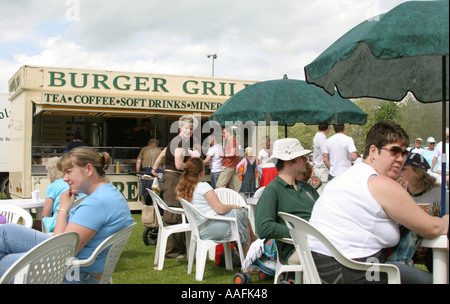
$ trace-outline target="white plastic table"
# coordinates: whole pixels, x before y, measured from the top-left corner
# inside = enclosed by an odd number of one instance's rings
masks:
[[[41,199],[38,201],[34,201],[31,199],[3,199],[1,200],[0,201],[0,205],[14,205],[28,210],[33,209],[37,210],[36,211],[36,219],[40,220],[41,218],[42,220],[42,213],[45,199]]]
[[[433,284],[449,284],[449,271],[448,273],[449,265],[449,253],[447,245],[447,235],[442,235],[432,239],[422,239],[420,246],[423,247],[432,248],[433,252]]]

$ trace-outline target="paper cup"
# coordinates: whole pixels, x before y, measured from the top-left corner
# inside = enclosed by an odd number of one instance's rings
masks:
[[[32,196],[32,200],[35,202],[39,202],[41,193],[41,190],[34,190],[34,192],[33,190],[31,194]]]

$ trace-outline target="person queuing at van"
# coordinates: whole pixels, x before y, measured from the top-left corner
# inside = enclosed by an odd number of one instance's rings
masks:
[[[433,238],[447,233],[449,221],[448,216],[442,218],[430,216],[419,207],[401,183],[400,179],[404,161],[408,154],[409,138],[403,128],[391,121],[383,121],[374,125],[367,134],[363,161],[354,165],[349,169],[328,183],[322,194],[314,206],[309,223],[320,231],[347,258],[363,261],[375,259],[381,263],[386,261],[385,249],[394,247],[398,244],[400,239],[399,224],[425,238]],[[321,280],[328,283],[387,283],[386,273],[379,273],[379,281],[369,281],[366,276],[366,271],[360,271],[349,269],[337,262],[325,246],[316,239],[312,238],[308,240]],[[432,275],[415,267],[393,262],[400,269],[401,283],[432,283]]]
[[[304,149],[299,140],[292,138],[278,139],[274,143],[272,156],[267,160],[275,164],[279,173],[271,183],[266,186],[256,206],[255,215],[255,224],[257,235],[261,238],[290,238],[289,230],[283,220],[278,216],[278,212],[286,212],[300,217],[306,220],[309,220],[313,206],[319,195],[315,189],[308,183],[304,181],[297,180],[298,176],[305,174],[307,170],[306,165],[308,161],[307,156],[313,151]],[[299,264],[299,258],[292,245],[276,241],[278,251],[281,259],[284,263],[293,264]]]
[[[79,234],[80,240],[77,256],[78,260],[88,258],[100,243],[113,234],[132,224],[133,220],[126,199],[116,187],[106,180],[106,173],[111,161],[109,154],[105,152],[100,153],[89,147],[78,147],[63,155],[58,164],[58,168],[64,172],[64,181],[69,183],[70,189],[60,195],[60,207],[58,211],[54,232],[54,236],[66,232],[75,232]],[[5,224],[0,226],[0,276],[2,276],[10,266],[28,251],[40,243],[53,236],[16,224]],[[65,283],[97,283],[103,271],[106,255],[101,253],[91,266],[80,268],[80,281],[64,282]],[[73,206],[77,193],[86,193],[87,195],[77,206]]]
[[[313,139],[313,168],[315,176],[321,181],[321,187],[317,190],[320,195],[325,187],[325,186],[328,181],[329,170],[325,164],[323,160],[323,156],[325,149],[326,151],[326,146],[327,136],[330,130],[330,125],[324,123],[318,125],[318,131],[315,135]]]
[[[352,162],[357,159],[357,150],[354,143],[353,139],[351,137],[344,134],[345,129],[345,125],[334,125],[333,127],[336,134],[327,139],[325,149],[323,152],[323,161],[329,170],[329,181],[346,171],[346,170],[352,166]]]
[[[218,138],[213,134],[209,136],[210,146],[208,150],[205,158],[204,163],[210,163],[210,173],[211,185],[213,189],[217,188],[215,187],[220,174],[222,167],[222,159],[221,155],[224,151],[222,144]]]
[[[159,143],[157,139],[150,139],[146,147],[142,147],[136,160],[136,172],[143,172],[146,174],[151,174],[152,169],[158,157],[161,153],[161,149],[158,147]],[[144,201],[146,205],[150,205],[152,202],[150,195],[146,189],[151,189],[153,184],[153,179],[140,178],[140,185],[139,194],[144,197]],[[164,168],[157,168],[157,173],[162,173]]]
[[[238,192],[240,188],[235,179],[236,172],[235,172],[237,164],[239,163],[238,148],[237,142],[233,135],[232,127],[228,126],[223,129],[223,135],[226,141],[224,151],[221,155],[222,159],[222,167],[216,186],[218,188],[229,188]]]
[[[178,127],[179,133],[171,140],[167,146],[161,153],[155,162],[151,174],[157,176],[157,168],[161,166],[165,163],[165,170],[159,183],[161,196],[167,205],[173,207],[182,207],[176,196],[177,194],[175,189],[186,166],[186,163],[193,153],[193,132],[198,126],[198,120],[192,115],[182,115],[178,121]],[[186,251],[186,247],[184,233],[177,233],[172,235],[168,238],[165,257],[170,258],[179,259],[184,257],[183,255]],[[176,214],[164,211],[163,221],[165,226],[170,225],[178,224],[182,222],[182,218],[180,214]]]
[[[142,147],[136,160],[136,171],[138,172],[142,170],[143,171],[147,173],[151,173],[153,166],[161,152],[161,150],[158,146],[159,144],[158,140],[154,139],[150,139],[148,142],[147,146],[143,147]]]

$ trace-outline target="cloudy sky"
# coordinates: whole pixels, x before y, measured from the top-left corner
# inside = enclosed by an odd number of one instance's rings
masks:
[[[212,59],[206,55],[217,54],[214,71],[215,77],[254,80],[258,81],[281,78],[286,74],[290,78],[305,79],[303,68],[343,34],[364,20],[385,12],[406,0],[188,0],[117,0],[113,1],[83,0],[0,0],[0,92],[7,92],[8,79],[23,65],[35,65],[180,75],[201,76],[209,77],[212,73]]]

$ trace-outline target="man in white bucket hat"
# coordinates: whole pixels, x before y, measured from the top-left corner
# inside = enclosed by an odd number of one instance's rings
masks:
[[[296,180],[296,177],[305,173],[306,169],[307,157],[313,151],[304,149],[299,140],[292,138],[286,138],[275,141],[273,148],[273,155],[266,161],[275,163],[277,169],[279,173],[272,182],[266,186],[256,206],[255,221],[256,231],[259,238],[290,238],[289,230],[282,219],[277,215],[280,211],[289,213],[300,217],[306,220],[309,220],[314,204],[319,196],[317,192],[311,185],[306,182]],[[281,258],[284,263],[292,264],[299,263],[298,257],[294,250],[293,245],[282,243],[277,241],[277,248]]]

